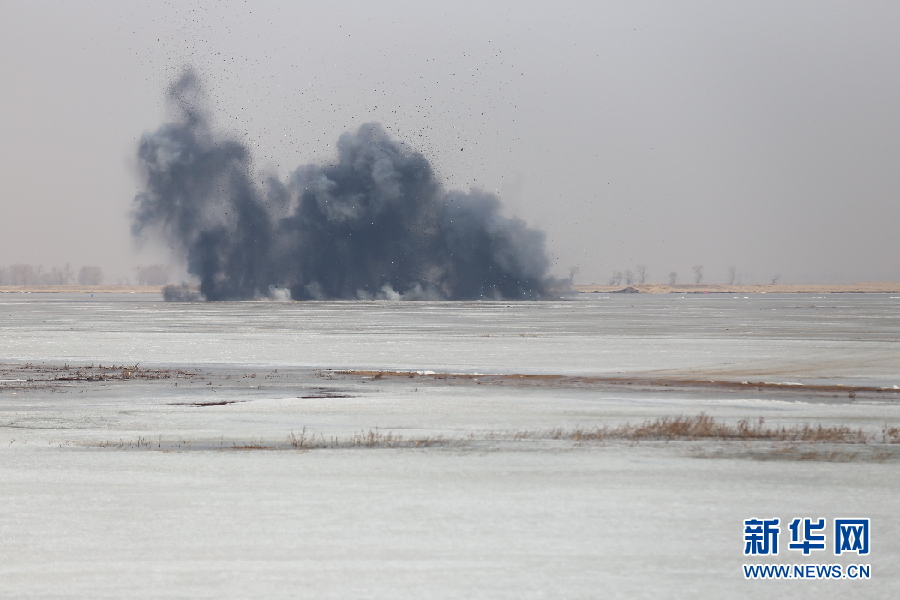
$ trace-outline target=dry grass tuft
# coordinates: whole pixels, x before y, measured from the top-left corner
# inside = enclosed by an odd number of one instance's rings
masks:
[[[147,438],[138,438],[137,442],[103,442],[98,446],[108,448],[155,448],[169,450],[185,449],[296,450],[378,448],[482,448],[504,443],[529,441],[538,442],[570,442],[578,446],[616,441],[644,442],[703,441],[773,442],[787,444],[764,450],[767,456],[783,455],[795,460],[853,460],[857,455],[826,445],[841,444],[862,445],[875,444],[864,452],[879,462],[893,457],[895,453],[881,444],[900,444],[900,428],[884,426],[880,436],[844,426],[802,425],[769,427],[763,418],[753,421],[746,419],[731,423],[720,421],[702,413],[692,417],[662,417],[635,425],[630,424],[585,428],[472,433],[459,437],[432,435],[404,437],[392,431],[367,430],[344,437],[323,435],[308,431],[306,427],[297,432],[291,431],[285,443],[270,443],[262,440],[245,442],[222,442],[215,445],[185,441],[174,443],[151,443]],[[824,449],[816,449],[809,444],[825,444]]]
[[[896,427],[889,427],[886,425],[884,425],[882,431],[882,439],[883,443],[897,444],[900,443],[900,428]]]
[[[855,430],[844,426],[827,427],[820,424],[814,426],[807,424],[784,427],[767,427],[763,418],[753,421],[746,419],[733,423],[718,421],[702,412],[695,417],[662,417],[636,425],[628,424],[612,427],[578,428],[567,430],[559,428],[542,432],[526,431],[514,433],[512,439],[538,439],[569,440],[577,442],[587,442],[609,440],[647,441],[702,440],[761,441],[759,440],[822,443],[866,443],[873,438],[860,429]],[[900,440],[900,428],[885,429],[883,438]]]
[[[626,425],[611,432],[615,437],[636,440],[694,440],[709,439],[732,440],[757,440],[838,443],[864,443],[869,441],[869,436],[860,429],[854,430],[845,426],[801,425],[774,427],[766,427],[764,417],[754,422],[744,419],[732,424],[714,419],[704,413],[694,417],[663,417],[635,426]]]
[[[327,439],[321,434],[317,435],[308,433],[305,427],[298,434],[292,431],[288,437],[287,441],[290,447],[302,450],[333,448],[419,448],[459,445],[472,438],[455,439],[447,438],[441,435],[433,436],[412,437],[408,438],[390,431],[385,433],[373,430],[353,434],[347,438],[341,438],[333,436]]]

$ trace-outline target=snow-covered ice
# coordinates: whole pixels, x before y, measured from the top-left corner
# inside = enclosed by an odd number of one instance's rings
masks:
[[[895,456],[883,460],[844,444],[802,460],[752,444],[706,441],[576,444],[540,440],[486,442],[488,434],[635,423],[660,416],[708,414],[727,421],[765,417],[767,423],[845,425],[873,433],[900,425],[900,407],[891,391],[850,396],[776,389],[654,388],[598,384],[555,386],[438,379],[439,373],[518,373],[827,385],[887,387],[900,383],[900,320],[896,298],[868,295],[663,298],[635,296],[534,303],[282,303],[164,304],[151,296],[0,295],[0,359],[9,375],[0,373],[0,597],[249,597],[383,598],[810,597],[843,592],[858,597],[892,597],[898,588],[900,477]],[[758,516],[871,517],[873,542],[871,581],[744,581],[742,521]],[[479,437],[476,443],[425,448],[329,448],[299,451],[286,438],[302,429],[329,439],[373,430],[410,436]],[[27,373],[66,365],[135,365],[190,373],[180,378],[29,382]],[[807,558],[785,550],[773,562],[848,562],[829,553]],[[410,377],[372,377],[332,372],[347,369],[415,371]]]

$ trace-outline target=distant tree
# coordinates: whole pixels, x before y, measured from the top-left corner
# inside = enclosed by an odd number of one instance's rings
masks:
[[[773,285],[777,283],[780,280],[781,276],[780,274],[775,274],[771,279],[771,284]]]
[[[8,285],[22,286],[33,285],[35,284],[36,275],[34,267],[29,264],[13,264],[8,269],[8,277],[9,281]]]
[[[103,276],[102,269],[97,266],[82,266],[79,272],[78,279],[78,283],[81,285],[101,285],[103,281]]]
[[[703,272],[704,268],[703,265],[694,265],[693,269],[695,276],[695,284],[701,284],[703,277]]]
[[[63,268],[52,267],[51,272],[45,275],[44,277],[46,285],[68,285],[71,281],[72,277],[71,272],[71,268],[68,264]]]
[[[637,284],[641,284],[645,283],[646,279],[646,273],[647,269],[646,265],[640,264],[635,267],[637,274]]]
[[[735,282],[737,274],[737,270],[735,266],[732,266],[728,268],[728,284],[732,286]]]
[[[627,285],[632,285],[634,282],[635,276],[634,272],[629,269],[627,269],[624,273],[624,278]]]
[[[674,271],[673,271],[669,273],[669,285],[675,285],[677,280],[678,273]]]
[[[624,274],[620,271],[614,271],[612,277],[610,278],[609,285],[613,286],[616,285],[620,285]]]
[[[145,266],[140,265],[135,268],[138,285],[144,285],[151,286],[167,284],[169,279],[169,267],[159,264]]]
[[[0,268],[0,285],[32,286],[37,285],[66,285],[72,282],[73,278],[70,264],[66,264],[64,268],[52,267],[49,271],[45,271],[42,265],[35,266],[28,264],[17,264],[4,268]]]

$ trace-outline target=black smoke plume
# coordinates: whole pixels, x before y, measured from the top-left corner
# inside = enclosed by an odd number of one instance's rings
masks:
[[[200,279],[200,292],[206,300],[236,300],[273,296],[289,288],[292,299],[497,299],[536,299],[548,296],[555,281],[547,276],[549,265],[542,232],[529,228],[522,220],[501,216],[499,199],[485,192],[444,191],[426,158],[390,138],[379,124],[367,124],[339,138],[337,162],[326,166],[308,165],[297,168],[284,183],[273,177],[261,185],[251,175],[250,153],[245,144],[212,131],[197,76],[189,70],[169,89],[169,98],[178,119],[142,136],[138,152],[145,190],[134,198],[133,234],[156,231],[187,259],[187,271]]]

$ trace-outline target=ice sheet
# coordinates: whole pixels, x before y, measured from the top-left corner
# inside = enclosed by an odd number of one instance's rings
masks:
[[[748,298],[713,295],[634,295],[553,302],[485,302],[463,303],[415,302],[303,302],[165,303],[131,295],[86,295],[8,294],[0,296],[0,346],[3,359],[23,361],[90,361],[155,364],[251,364],[263,366],[400,369],[447,371],[589,374],[652,373],[691,377],[702,375],[733,379],[768,377],[787,382],[797,378],[865,381],[880,385],[900,385],[900,303],[886,295],[767,295]]]
[[[339,376],[324,368],[383,368],[463,372],[592,374],[651,373],[668,376],[891,385],[899,381],[897,301],[879,297],[777,298],[618,298],[526,304],[258,303],[175,305],[137,298],[42,297],[28,299],[0,295],[0,362],[33,361],[55,366],[71,361],[173,366],[193,374],[180,379],[68,381],[36,386],[27,375],[3,375],[0,390],[0,597],[156,597],[465,598],[818,597],[840,593],[873,598],[892,597],[898,588],[900,476],[895,459],[854,458],[854,447],[832,447],[809,460],[786,459],[732,442],[560,443],[535,440],[428,448],[290,449],[286,436],[303,428],[327,436],[347,436],[373,429],[427,437],[597,426],[703,412],[725,420],[765,417],[767,424],[843,424],[876,434],[883,425],[900,426],[900,404],[889,399],[810,397],[783,391],[635,390],[604,386],[541,387],[416,378]],[[872,580],[862,582],[744,581],[742,520],[756,516],[871,517],[873,525]],[[848,562],[827,554],[805,558],[783,553],[777,562]],[[159,444],[134,447],[140,437]]]

